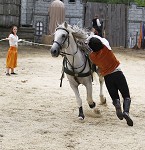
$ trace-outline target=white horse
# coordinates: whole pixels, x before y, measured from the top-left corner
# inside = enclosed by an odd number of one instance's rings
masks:
[[[79,109],[79,116],[78,114],[79,119],[84,119],[85,116],[84,116],[82,104],[82,100],[79,93],[78,87],[81,83],[82,84],[86,87],[87,95],[87,101],[90,107],[94,109],[94,112],[96,112],[96,105],[92,98],[92,73],[90,61],[88,57],[86,56],[84,51],[78,46],[77,42],[78,40],[82,42],[86,40],[88,36],[88,34],[81,29],[75,26],[71,26],[65,22],[64,23],[60,25],[56,28],[56,32],[54,34],[54,41],[50,51],[51,51],[51,55],[54,57],[58,57],[60,54],[64,56],[63,65],[63,70],[67,75],[70,85],[75,94],[77,102]],[[106,103],[106,99],[103,95],[103,88],[104,79],[100,76],[99,75],[100,87],[100,98],[101,104],[105,104]]]

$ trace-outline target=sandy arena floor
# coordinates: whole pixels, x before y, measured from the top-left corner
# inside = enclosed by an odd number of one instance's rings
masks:
[[[128,127],[125,120],[121,121],[116,117],[114,108],[104,84],[104,94],[107,99],[107,106],[103,106],[99,105],[99,81],[93,83],[93,97],[101,112],[101,116],[99,118],[94,116],[87,104],[86,100],[86,93],[85,89],[81,84],[80,89],[81,96],[83,99],[83,105],[86,117],[84,122],[77,121],[78,109],[74,94],[69,85],[67,78],[64,78],[62,88],[59,87],[61,74],[62,57],[54,58],[51,57],[50,52],[47,48],[35,46],[19,46],[18,59],[18,67],[16,68],[17,76],[5,76],[5,67],[6,55],[8,47],[8,44],[4,45],[0,45],[0,99],[0,149],[3,150],[144,150],[145,148],[145,71],[145,51],[124,49],[114,49],[115,54],[120,61],[122,65],[121,65],[128,82],[132,100],[130,114],[134,122],[134,127]]]

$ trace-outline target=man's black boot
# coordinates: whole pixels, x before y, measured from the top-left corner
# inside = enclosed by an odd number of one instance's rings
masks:
[[[113,105],[115,106],[116,112],[117,117],[121,120],[123,120],[123,116],[121,108],[120,100],[119,99],[115,99],[114,101],[113,99]]]
[[[123,112],[123,117],[126,119],[128,126],[133,126],[133,122],[129,115],[129,112],[131,100],[130,98],[125,98],[124,100],[123,107],[124,111]]]

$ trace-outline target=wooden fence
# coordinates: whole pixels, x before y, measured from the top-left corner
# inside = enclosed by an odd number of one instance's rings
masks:
[[[20,24],[20,12],[21,0],[0,0],[0,27],[9,27],[15,24],[15,25],[19,26]]]
[[[107,38],[110,43],[111,46],[116,47],[122,46],[125,47],[127,46],[127,6],[123,4],[112,4],[96,3],[90,2],[86,4],[85,9],[85,19],[84,23],[85,27],[91,27],[91,22],[95,15],[98,14],[100,19],[103,21],[104,27],[104,34],[105,38]]]

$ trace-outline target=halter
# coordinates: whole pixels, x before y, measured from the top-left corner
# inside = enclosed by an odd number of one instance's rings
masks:
[[[60,47],[61,50],[62,50],[62,47],[67,39],[68,39],[68,45],[66,49],[68,48],[70,44],[69,35],[69,31],[67,29],[59,27],[59,28],[56,29],[56,31],[60,29],[66,31],[68,33],[68,37],[67,35],[66,37],[62,43],[60,44],[59,42],[55,41],[52,42],[55,43]],[[75,56],[74,55],[78,52],[78,48],[77,50],[73,55],[69,53],[63,52],[61,51],[60,53],[60,55],[64,56],[69,55]]]
[[[77,46],[77,50],[74,54],[70,54],[65,52],[61,52],[61,55],[66,57],[65,58],[64,60],[67,62],[68,62],[68,63],[71,67],[73,70],[74,72],[74,69],[78,69],[82,67],[84,64],[82,66],[75,68],[74,67],[69,61],[66,56],[66,55],[70,55],[73,56],[73,65],[74,63],[74,59],[75,53],[76,55],[78,51],[78,47]],[[68,44],[68,45],[66,49],[68,48],[70,43],[69,36],[69,31],[64,28],[60,28],[62,27],[58,28],[57,27],[56,31],[60,29],[66,31],[68,34],[68,36],[66,36],[66,37],[62,43],[63,44],[61,44],[56,41],[53,42],[56,43],[59,45],[60,49],[62,49],[62,47],[68,37]],[[82,72],[84,70],[83,68]],[[86,64],[85,65],[86,67]]]
[[[69,46],[69,31],[64,28],[59,27],[59,28],[56,29],[56,31],[60,29],[66,31],[68,34],[64,40],[61,44],[59,42],[55,41],[52,42],[57,44],[59,44],[57,45],[61,48],[59,49],[62,49],[62,47],[67,39],[68,39],[68,44],[67,49]],[[62,53],[62,52],[61,51],[61,53]]]

